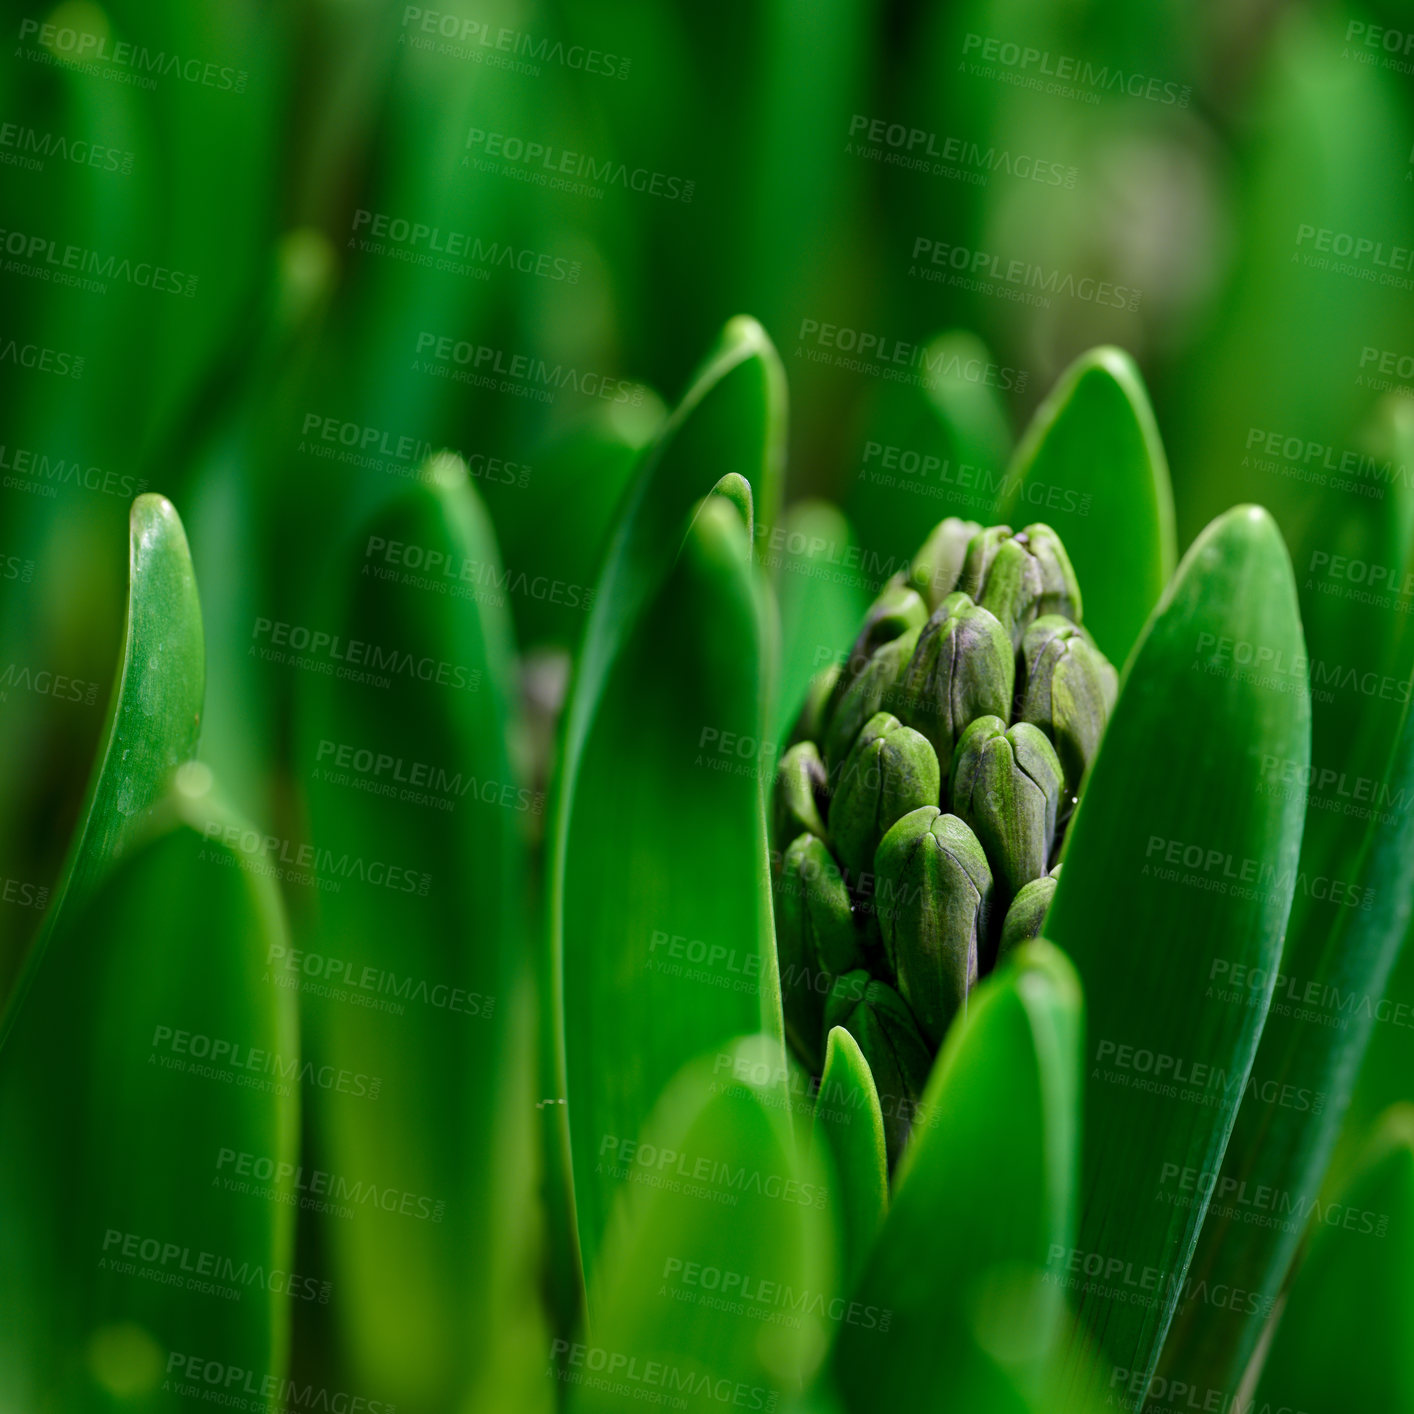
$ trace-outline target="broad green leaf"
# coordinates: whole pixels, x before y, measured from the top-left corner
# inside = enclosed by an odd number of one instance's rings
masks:
[[[1007,1386],[1042,1393],[1065,1311],[1061,1284],[1075,1239],[1083,1001],[1073,967],[1054,947],[1039,941],[1017,951],[1016,960],[978,988],[965,1020],[950,1030],[930,1077],[898,1172],[891,1206],[853,1298],[864,1310],[886,1312],[878,1328],[849,1322],[841,1330],[835,1353],[835,1373],[851,1410],[1013,1407],[1020,1402]]]
[[[208,768],[189,762],[108,875],[66,908],[0,1057],[0,1205],[10,1217],[0,1228],[0,1355],[8,1397],[22,1407],[93,1411],[180,1411],[191,1406],[184,1360],[214,1360],[260,1381],[283,1378],[289,1353],[290,1305],[330,1299],[323,1273],[295,1264],[294,1223],[298,1203],[298,1114],[316,1082],[301,1060],[293,997],[268,983],[267,958],[289,946],[281,904],[258,834],[214,800]]]
[[[866,563],[888,567],[880,578],[906,565],[935,525],[949,515],[985,521],[1004,485],[1012,436],[993,356],[975,334],[951,329],[928,341],[920,371],[922,385],[886,383],[873,400],[865,420],[865,432],[854,480],[843,499],[858,536]]]
[[[1390,980],[1411,919],[1408,863],[1414,849],[1414,722],[1410,722],[1407,631],[1398,590],[1411,557],[1408,533],[1411,488],[1390,487],[1390,502],[1369,502],[1310,532],[1301,579],[1313,685],[1330,684],[1314,694],[1311,771],[1302,775],[1276,753],[1263,754],[1264,790],[1309,800],[1299,876],[1308,883],[1294,902],[1275,994],[1258,1050],[1256,1072],[1299,1099],[1294,1105],[1242,1105],[1223,1164],[1219,1192],[1280,1194],[1284,1210],[1306,1212],[1320,1195],[1365,1053],[1380,1021],[1393,1015]],[[1192,1301],[1179,1310],[1160,1368],[1166,1377],[1204,1387],[1229,1388],[1241,1380],[1293,1261],[1301,1236],[1300,1222],[1254,1223],[1242,1204],[1226,1203],[1204,1225],[1190,1274],[1193,1281],[1255,1293],[1253,1301],[1218,1310]],[[1243,1009],[1270,979],[1218,963],[1212,982],[1212,1005]],[[1347,576],[1377,566],[1391,582],[1386,590],[1352,592]],[[1376,674],[1373,680],[1329,672],[1339,662],[1356,663]],[[1397,1094],[1407,1090],[1407,1071],[1400,1067]]]
[[[186,538],[176,511],[163,496],[144,493],[133,502],[129,528],[129,579],[123,640],[106,723],[76,831],[40,937],[32,947],[0,1027],[2,1042],[42,962],[48,940],[70,900],[79,904],[125,850],[177,766],[195,754],[200,727],[204,681],[204,652],[200,606]]]
[[[841,1230],[846,1285],[854,1284],[888,1207],[888,1180],[883,1120],[874,1079],[857,1042],[849,1031],[839,1026],[831,1028],[815,1107],[812,1143],[829,1154],[838,1197],[836,1207]]]
[[[1085,624],[1101,649],[1117,666],[1122,666],[1172,574],[1177,557],[1172,494],[1164,451],[1142,378],[1132,359],[1120,349],[1100,346],[1073,362],[1038,408],[1010,466],[995,518],[1018,527],[1040,520],[1061,534],[1084,593]]]
[[[768,535],[760,550],[766,569],[774,570],[781,625],[781,665],[776,689],[771,740],[779,751],[784,745],[813,675],[848,652],[868,603],[878,586],[871,583],[847,519],[828,503],[812,501],[791,506],[778,532]]]
[[[1089,1020],[1079,1261],[1139,1275],[1140,1300],[1121,1283],[1090,1283],[1078,1294],[1078,1316],[1109,1364],[1148,1379],[1183,1288],[1208,1196],[1173,1192],[1174,1183],[1218,1168],[1240,1101],[1255,1107],[1283,1102],[1270,1076],[1252,1069],[1293,893],[1307,883],[1297,877],[1303,801],[1263,792],[1262,757],[1268,753],[1304,766],[1309,760],[1310,719],[1306,661],[1290,564],[1276,526],[1259,507],[1237,507],[1214,522],[1189,550],[1129,662],[1111,720],[1067,840],[1064,869],[1046,923],[1047,935],[1068,952],[1082,976]],[[1210,994],[1218,965],[1262,969],[1265,981],[1245,1007],[1216,1006]]]
[[[1378,1127],[1359,1171],[1335,1199],[1315,1206],[1310,1217],[1309,1248],[1292,1280],[1258,1388],[1256,1408],[1298,1408],[1306,1414],[1345,1414],[1352,1409],[1406,1410],[1414,1407],[1414,1348],[1409,1340],[1414,1321],[1414,1111],[1407,1103],[1389,1112]]]
[[[779,1043],[775,1037],[753,1036],[728,1040],[672,1076],[640,1137],[607,1137],[596,1149],[595,1162],[624,1178],[591,1290],[592,1324],[578,1339],[554,1342],[549,1374],[568,1385],[572,1414],[624,1409],[637,1397],[669,1396],[668,1407],[693,1411],[776,1408],[807,1388],[848,1311],[835,1285],[833,1211],[824,1171],[798,1150],[792,1116],[780,1105],[783,1073]]]
[[[764,673],[759,606],[743,520],[724,495],[711,495],[693,517],[675,568],[637,622],[609,674],[587,732],[567,821],[562,907],[567,1104],[581,1252],[590,1279],[619,1178],[598,1158],[603,1143],[639,1136],[663,1085],[685,1062],[735,1035],[764,1030],[780,1039],[779,989],[771,919],[763,794],[774,759],[760,755]]]
[[[271,972],[300,995],[310,1054],[349,1082],[311,1096],[312,1149],[318,1166],[399,1197],[395,1204],[321,1216],[318,1236],[337,1277],[332,1310],[357,1387],[378,1391],[407,1414],[471,1404],[523,1408],[547,1396],[537,1370],[542,1351],[530,1299],[535,1181],[533,1055],[524,1016],[526,832],[540,800],[520,782],[509,756],[511,641],[494,537],[460,460],[444,456],[432,462],[430,479],[389,503],[344,545],[321,629],[332,637],[329,674],[310,672],[295,767],[309,805],[311,858],[290,849],[289,883],[313,893],[314,920],[300,953],[273,962]],[[516,1385],[530,1368],[533,1386]]]

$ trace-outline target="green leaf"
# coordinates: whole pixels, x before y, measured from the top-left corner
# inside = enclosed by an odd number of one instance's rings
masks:
[[[1163,446],[1140,373],[1129,355],[1114,347],[1098,347],[1075,359],[1040,405],[1015,453],[995,518],[1019,527],[1039,520],[1052,526],[1064,541],[1084,594],[1085,624],[1101,649],[1118,667],[1123,665],[1171,575],[1177,558],[1172,493]]]
[[[738,565],[721,506],[698,518],[691,551],[677,570],[681,610],[702,623],[661,623],[673,606],[659,603],[693,509],[729,470],[767,488],[766,505],[778,500],[785,429],[784,374],[764,332],[750,320],[733,319],[650,449],[626,504],[602,570],[563,717],[559,771],[550,824],[548,878],[551,1005],[561,1038],[609,1019],[591,1017],[602,991],[635,996],[635,1013],[656,984],[614,973],[613,957],[625,947],[646,947],[654,931],[682,937],[691,919],[710,920],[720,902],[719,944],[768,968],[759,1002],[740,997],[693,1010],[684,1048],[671,1046],[672,1065],[656,1070],[635,1055],[622,1075],[596,1083],[631,1086],[633,1102],[608,1106],[636,1134],[655,1096],[652,1087],[715,1036],[757,1030],[778,1003],[764,855],[756,840],[761,780],[720,776],[693,764],[703,731],[738,732],[760,741],[765,686],[757,599],[746,566]],[[635,766],[644,752],[671,751],[673,782],[687,781],[712,843],[705,854],[679,847],[678,869],[709,858],[717,844],[741,874],[736,885],[693,871],[681,920],[669,919],[665,905],[641,898],[636,911],[654,914],[637,939],[620,911],[625,866],[639,867],[595,821],[598,812],[625,816],[633,839],[642,838],[644,879],[682,832],[671,819],[667,835],[642,830],[645,816],[623,806],[620,776],[627,768],[672,816],[669,782]],[[592,1154],[573,1155],[582,1259],[588,1267],[602,1230],[613,1185],[591,1183]],[[578,874],[598,916],[575,912],[568,867],[576,851],[583,857]],[[654,695],[670,704],[659,718],[647,715],[647,735],[631,730],[652,699],[640,697],[640,679],[655,683]],[[592,999],[565,990],[569,978],[593,969]],[[720,609],[704,593],[715,577],[727,595]],[[563,1054],[555,1087],[567,1097],[568,1075]],[[686,683],[705,677],[702,701],[689,694]],[[671,665],[680,660],[687,678],[674,684]],[[605,1118],[585,1095],[586,1117]],[[609,785],[581,781],[585,775],[611,778]],[[628,705],[632,715],[616,724],[615,713]]]
[[[1271,1098],[1252,1067],[1297,877],[1303,801],[1262,791],[1262,756],[1271,753],[1302,766],[1309,761],[1310,714],[1304,650],[1290,565],[1276,526],[1259,507],[1238,507],[1216,520],[1190,548],[1129,663],[1118,700],[1067,840],[1064,866],[1046,924],[1046,935],[1066,949],[1082,975],[1089,1017],[1080,1260],[1147,1275],[1141,1302],[1120,1284],[1091,1282],[1077,1300],[1081,1321],[1111,1365],[1149,1377],[1180,1295],[1208,1198],[1201,1193],[1166,1202],[1165,1177],[1217,1170],[1240,1102],[1259,1105]],[[1266,983],[1245,1007],[1218,1006],[1209,995],[1217,962],[1263,970]]]
[[[578,1341],[557,1341],[552,1348],[552,1375],[574,1385],[568,1405],[575,1414],[624,1409],[627,1400],[618,1387],[671,1392],[674,1408],[698,1411],[775,1408],[810,1382],[843,1315],[833,1268],[836,1239],[824,1173],[798,1150],[791,1116],[780,1104],[783,1071],[779,1043],[775,1037],[755,1036],[733,1040],[692,1061],[671,1079],[640,1137],[608,1136],[597,1146],[596,1162],[625,1176],[591,1292],[592,1326]]]
[[[176,511],[164,497],[145,493],[134,501],[129,521],[129,582],[123,640],[107,720],[76,831],[42,931],[29,954],[0,1027],[1,1045],[43,960],[44,951],[66,905],[79,903],[127,848],[176,767],[195,755],[199,735],[204,685],[204,651],[200,606],[186,538]]]
[[[781,627],[781,659],[770,740],[779,748],[788,737],[813,675],[848,652],[873,592],[861,568],[861,561],[848,520],[827,502],[809,501],[794,504],[786,513],[779,534],[765,548],[764,558],[768,568],[775,568]]]
[[[267,959],[289,945],[281,905],[256,833],[214,800],[207,768],[191,762],[179,770],[175,792],[149,815],[146,831],[89,894],[71,897],[0,1058],[0,1205],[10,1216],[0,1236],[0,1356],[10,1397],[27,1407],[178,1412],[190,1404],[169,1362],[174,1355],[205,1357],[248,1372],[255,1383],[286,1373],[290,1301],[318,1303],[329,1295],[315,1274],[293,1265],[299,1104],[310,1091],[300,1056],[293,996],[270,984]]]
[[[533,1239],[524,1193],[536,1170],[532,1034],[526,1023],[526,832],[540,801],[519,779],[508,754],[512,668],[508,609],[496,586],[499,559],[492,531],[459,459],[435,458],[430,483],[415,486],[372,517],[342,550],[322,627],[344,645],[337,676],[310,673],[295,771],[305,784],[317,891],[306,950],[277,968],[282,982],[299,989],[311,1056],[349,1081],[311,1096],[311,1139],[319,1167],[403,1196],[396,1205],[321,1216],[318,1232],[337,1277],[333,1311],[358,1388],[377,1389],[404,1411],[449,1409],[459,1401],[519,1408],[547,1395],[538,1374],[543,1348],[529,1298]],[[289,882],[308,883],[299,859]]]
[[[888,1179],[883,1120],[874,1079],[856,1040],[846,1028],[831,1027],[814,1114],[813,1144],[829,1154],[837,1190],[846,1283],[853,1285],[888,1208]]]
[[[1414,1321],[1414,1108],[1406,1104],[1388,1112],[1370,1143],[1362,1166],[1342,1193],[1312,1211],[1309,1250],[1295,1273],[1257,1391],[1256,1408],[1298,1408],[1308,1414],[1344,1414],[1353,1409],[1407,1410],[1414,1406],[1414,1351],[1409,1338]]]
[[[1313,705],[1312,786],[1299,870],[1307,885],[1293,904],[1275,997],[1259,1046],[1255,1071],[1296,1101],[1285,1105],[1242,1105],[1223,1163],[1219,1191],[1280,1193],[1283,1204],[1309,1207],[1319,1196],[1377,1020],[1389,1013],[1380,999],[1405,994],[1389,984],[1412,917],[1408,864],[1414,850],[1414,723],[1410,717],[1406,626],[1394,594],[1333,595],[1345,586],[1325,566],[1342,552],[1350,565],[1379,565],[1395,573],[1408,562],[1409,488],[1390,488],[1394,506],[1378,501],[1310,534],[1326,563],[1309,551],[1304,582],[1313,682],[1325,679],[1324,665],[1351,661],[1383,673],[1384,688],[1367,696],[1336,678]],[[1205,1387],[1230,1388],[1242,1379],[1297,1252],[1300,1224],[1251,1222],[1241,1204],[1227,1203],[1205,1223],[1191,1271],[1191,1280],[1254,1293],[1254,1301],[1223,1309],[1190,1302],[1177,1313],[1160,1369],[1165,1376]],[[1241,1009],[1267,980],[1224,969],[1215,978],[1217,1004]],[[1265,790],[1301,796],[1305,779],[1276,754],[1263,757]],[[1407,1070],[1400,1066],[1395,1094],[1407,1089]]]
[[[567,1096],[581,1252],[590,1277],[618,1180],[597,1154],[608,1137],[631,1138],[640,1134],[664,1082],[688,1060],[740,1033],[763,1030],[780,1038],[780,1003],[770,908],[763,789],[773,761],[749,754],[761,734],[764,671],[758,603],[742,519],[725,497],[713,495],[693,518],[676,568],[637,624],[608,678],[585,744],[568,823],[562,900]]]
[[[849,1322],[841,1329],[835,1356],[835,1374],[851,1410],[989,1408],[1009,1383],[1039,1395],[1060,1334],[1064,1303],[1058,1262],[1075,1241],[1083,1000],[1073,967],[1053,946],[1038,941],[1025,945],[975,993],[965,1019],[951,1027],[929,1080],[896,1179],[892,1204],[853,1298],[863,1308],[889,1312],[885,1330]]]

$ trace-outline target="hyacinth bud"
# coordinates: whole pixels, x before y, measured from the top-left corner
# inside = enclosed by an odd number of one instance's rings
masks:
[[[1096,751],[1115,697],[1116,675],[1113,668],[1080,628],[1061,616],[1049,615],[1038,618],[1024,634],[1021,647],[1021,671],[1016,719],[1039,726],[1051,739],[1064,770],[1067,791],[1074,796]]]
[[[816,741],[821,739],[829,703],[832,699],[841,671],[839,664],[832,664],[813,675],[809,685],[791,739],[792,744],[803,740]]]
[[[876,854],[878,913],[886,956],[898,980],[900,992],[911,1007],[926,1037],[936,1046],[954,1018],[965,1009],[968,994],[978,975],[981,950],[987,935],[993,886],[991,870],[981,844],[964,821],[929,805],[904,816],[885,834]]]
[[[908,582],[925,600],[930,612],[937,609],[944,599],[957,588],[970,540],[982,529],[977,523],[949,516],[938,524],[913,559],[908,572]]]
[[[1015,646],[1030,623],[1042,614],[1059,613],[1079,620],[1081,604],[1078,582],[1061,540],[1049,526],[1037,523],[1014,535],[1007,526],[994,526],[978,533],[970,544],[958,585],[1002,623]]]
[[[937,805],[940,792],[940,774],[936,756],[928,740],[884,711],[871,716],[860,732],[833,785],[831,812],[831,839],[838,857],[855,880],[872,868],[876,849],[885,832],[902,816],[924,805]]]
[[[805,832],[794,839],[786,850],[775,894],[777,946],[785,1026],[790,1041],[812,1073],[819,1073],[823,1060],[823,1014],[825,998],[835,977],[858,966],[861,960],[848,891],[838,867],[821,839]]]
[[[806,832],[822,838],[826,836],[825,815],[827,792],[827,778],[823,762],[813,741],[802,741],[789,748],[781,758],[775,779],[773,807],[773,837],[778,845]]]
[[[1009,716],[1015,681],[1015,658],[1010,638],[995,617],[961,592],[949,594],[919,633],[915,650],[893,696],[893,710],[903,722],[927,737],[935,750],[941,774],[948,774],[956,741],[969,723],[982,715]]]
[[[844,974],[836,980],[825,1006],[825,1036],[833,1026],[843,1026],[856,1040],[873,1076],[883,1118],[888,1165],[892,1169],[902,1151],[917,1104],[926,1086],[933,1055],[906,1003],[893,988],[861,969]]]
[[[1045,917],[1055,892],[1062,865],[1057,865],[1051,872],[1033,880],[1020,889],[1008,910],[1004,921],[998,946],[997,965],[1001,964],[1009,954],[1023,943],[1041,935]]]
[[[1046,873],[1064,790],[1063,771],[1054,749],[1042,730],[1026,722],[1008,728],[1002,719],[990,715],[973,721],[960,737],[954,762],[950,801],[952,810],[969,825],[985,851],[995,874],[997,908],[1005,910],[1022,887]],[[991,959],[983,957],[983,971],[987,970]]]
[[[897,684],[914,653],[920,630],[915,628],[884,644],[873,653],[864,667],[834,703],[825,730],[823,741],[826,766],[830,772],[837,773],[864,724],[879,710],[891,710]]]

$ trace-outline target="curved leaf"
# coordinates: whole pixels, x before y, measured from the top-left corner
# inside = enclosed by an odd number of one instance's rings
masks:
[[[1310,1249],[1295,1273],[1257,1392],[1256,1408],[1298,1408],[1308,1414],[1343,1414],[1352,1409],[1406,1410],[1414,1407],[1414,1351],[1408,1335],[1414,1327],[1414,1192],[1414,1107],[1404,1104],[1387,1114],[1371,1142],[1362,1166],[1339,1196],[1311,1211]]]
[[[822,1173],[797,1149],[791,1117],[780,1105],[781,1054],[775,1037],[755,1036],[731,1041],[691,1062],[672,1078],[638,1141],[617,1137],[598,1148],[598,1162],[624,1177],[590,1298],[595,1318],[582,1340],[554,1342],[550,1374],[573,1386],[568,1406],[575,1414],[622,1409],[632,1401],[621,1390],[672,1395],[670,1407],[704,1413],[725,1408],[771,1409],[803,1391],[819,1367],[831,1334],[845,1314],[836,1294],[832,1211]]]
[[[532,1394],[545,1398],[537,1368],[542,1351],[530,1296],[534,1230],[526,1184],[535,1170],[533,1068],[524,1013],[526,833],[539,799],[520,783],[509,756],[511,640],[494,536],[462,462],[447,456],[433,461],[430,477],[375,514],[343,549],[324,627],[341,644],[338,675],[309,674],[297,768],[307,787],[317,917],[305,950],[272,965],[282,984],[299,989],[311,1056],[353,1083],[311,1096],[311,1134],[320,1167],[403,1197],[387,1209],[320,1215],[320,1238],[338,1276],[333,1312],[360,1388],[378,1389],[405,1411],[447,1409],[460,1400],[528,1408],[526,1389],[506,1386],[531,1369]]]
[[[191,762],[180,769],[174,794],[149,817],[147,836],[127,839],[124,855],[97,886],[66,908],[0,1058],[0,1204],[13,1219],[0,1226],[0,1299],[10,1316],[0,1326],[0,1353],[10,1397],[27,1406],[176,1412],[189,1406],[174,1357],[205,1358],[248,1372],[255,1383],[286,1373],[290,1303],[329,1300],[322,1275],[294,1266],[297,1155],[299,1104],[311,1089],[301,1064],[293,998],[263,976],[271,951],[289,947],[280,900],[254,831],[212,799],[209,770]]]
[[[665,1080],[691,1058],[744,1032],[764,1030],[780,1038],[780,1007],[769,893],[762,782],[774,762],[759,755],[764,678],[759,607],[745,530],[737,510],[724,496],[712,495],[693,518],[677,566],[637,624],[609,676],[586,738],[568,821],[562,904],[568,1106],[578,1227],[587,1277],[591,1273],[618,1180],[597,1156],[602,1143],[640,1134]]]
[[[1412,916],[1407,864],[1414,851],[1414,723],[1411,719],[1407,635],[1395,596],[1332,594],[1346,586],[1327,569],[1343,551],[1349,565],[1402,566],[1409,562],[1408,521],[1414,491],[1391,487],[1392,508],[1384,501],[1312,530],[1302,582],[1314,682],[1325,680],[1329,664],[1351,662],[1379,671],[1384,688],[1368,697],[1337,678],[1313,703],[1312,770],[1302,777],[1275,753],[1263,755],[1264,788],[1273,793],[1303,794],[1303,781],[1312,781],[1300,866],[1301,877],[1316,883],[1294,901],[1273,1004],[1255,1061],[1258,1073],[1302,1100],[1296,1105],[1243,1105],[1219,1176],[1220,1192],[1270,1192],[1291,1212],[1307,1212],[1320,1194],[1376,1022],[1391,1013],[1385,998]],[[1242,1380],[1302,1238],[1299,1221],[1253,1222],[1243,1205],[1227,1203],[1205,1223],[1191,1270],[1191,1280],[1254,1294],[1229,1310],[1190,1302],[1177,1313],[1160,1368],[1165,1377],[1202,1387],[1233,1388]],[[1213,1005],[1242,1009],[1265,978],[1217,964]],[[1407,1070],[1401,1065],[1394,1093],[1407,1089]],[[1369,804],[1350,797],[1363,790]]]
[[[1089,1282],[1078,1295],[1080,1321],[1109,1363],[1148,1380],[1180,1295],[1208,1197],[1163,1201],[1174,1176],[1217,1170],[1239,1105],[1282,1100],[1252,1068],[1298,874],[1303,802],[1262,791],[1262,754],[1272,753],[1303,766],[1309,761],[1310,717],[1306,662],[1290,564],[1275,525],[1260,508],[1238,507],[1216,520],[1191,547],[1128,664],[1118,701],[1066,843],[1065,864],[1046,922],[1047,935],[1068,951],[1082,975],[1089,1018],[1079,1261],[1133,1274],[1144,1283],[1135,1300],[1123,1284]],[[1215,1006],[1208,992],[1218,962],[1260,970],[1266,982],[1246,1007]]]
[[[36,973],[59,916],[69,901],[80,902],[122,853],[165,788],[173,770],[195,754],[200,727],[204,681],[204,645],[196,582],[182,523],[167,498],[149,493],[135,499],[129,519],[129,581],[123,642],[107,720],[77,828],[42,930],[26,961],[0,1027],[1,1045]]]
[[[1029,944],[977,991],[964,1021],[951,1028],[930,1077],[896,1179],[892,1204],[854,1296],[858,1304],[890,1313],[886,1334],[852,1323],[840,1329],[834,1372],[852,1410],[986,1408],[1020,1405],[1014,1386],[1039,1395],[1056,1351],[1064,1302],[1059,1280],[1074,1243],[1083,1001],[1073,967],[1045,941]]]
[[[830,1154],[837,1191],[846,1284],[854,1283],[888,1209],[888,1179],[883,1120],[873,1075],[855,1039],[847,1029],[838,1026],[831,1028],[814,1113],[813,1143]]]
[[[1142,378],[1132,359],[1120,349],[1101,346],[1084,354],[1069,366],[1037,410],[1012,460],[996,518],[1020,526],[1037,520],[1051,525],[1062,537],[1085,595],[1085,624],[1102,650],[1117,665],[1122,666],[1171,576],[1177,559],[1172,491],[1162,443]]]

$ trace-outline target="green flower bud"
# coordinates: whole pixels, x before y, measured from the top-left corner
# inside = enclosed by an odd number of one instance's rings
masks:
[[[824,821],[827,795],[827,779],[824,764],[813,741],[802,741],[789,748],[781,758],[775,779],[773,818],[774,838],[778,845],[806,831],[823,838],[827,835]]]
[[[879,647],[858,675],[838,697],[832,708],[823,737],[824,754],[827,767],[833,774],[845,759],[865,722],[879,710],[891,710],[897,683],[913,655],[920,630],[915,628]]]
[[[878,649],[914,629],[921,628],[928,615],[928,609],[919,593],[906,582],[900,573],[888,581],[866,612],[863,623],[841,672],[835,699],[836,703],[853,681],[865,668]]]
[[[830,812],[832,840],[839,859],[856,879],[872,867],[877,844],[890,827],[902,816],[924,805],[937,805],[940,793],[940,774],[936,756],[928,740],[884,711],[872,716],[862,728],[835,781]]]
[[[1039,726],[1052,740],[1064,770],[1067,791],[1074,796],[1097,750],[1116,691],[1116,676],[1112,667],[1082,630],[1064,617],[1049,615],[1037,619],[1023,636],[1016,719]]]
[[[822,737],[829,704],[832,700],[841,671],[840,665],[832,664],[818,672],[812,677],[791,738],[792,744],[804,740],[817,741]]]
[[[1037,726],[1021,722],[1009,728],[1000,717],[990,716],[973,721],[959,739],[954,763],[950,801],[952,810],[970,826],[983,847],[995,873],[998,909],[1006,909],[1021,888],[1046,873],[1064,788],[1062,767],[1050,742]],[[990,959],[983,958],[984,972]]]
[[[929,805],[904,816],[885,834],[876,854],[877,908],[886,956],[897,977],[900,990],[929,1040],[937,1046],[954,1017],[965,1010],[968,993],[978,976],[980,952],[987,935],[993,885],[991,870],[981,845],[964,821]]]
[[[1002,622],[1015,646],[1027,626],[1039,615],[1058,612],[1079,621],[1081,604],[1078,582],[1061,540],[1049,526],[1037,523],[1014,535],[1006,526],[994,526],[978,533],[970,544],[958,586]]]
[[[1023,943],[1041,935],[1045,917],[1056,889],[1061,867],[1057,865],[1051,872],[1026,884],[1017,894],[1006,914],[998,946],[997,963],[998,967],[1012,951]]]
[[[1014,686],[1016,657],[1006,631],[990,612],[974,604],[964,593],[949,594],[919,633],[916,649],[894,694],[892,709],[903,722],[926,736],[935,749],[941,774],[948,774],[956,741],[968,724],[981,715],[1010,716]]]
[[[956,590],[970,540],[982,529],[975,522],[949,517],[938,524],[913,559],[908,574],[908,583],[924,597],[930,611],[935,610],[947,595]]]
[[[894,989],[861,969],[839,976],[825,1005],[825,1035],[834,1026],[843,1026],[854,1038],[871,1070],[883,1114],[887,1157],[890,1169],[896,1164],[906,1141],[914,1111],[926,1085],[932,1062],[932,1053],[907,1005]],[[822,1103],[829,1103],[829,1097],[821,1096]]]
[[[838,866],[821,839],[805,832],[794,839],[785,852],[775,896],[777,946],[785,1027],[792,1044],[812,1073],[818,1074],[823,1063],[822,1009],[834,978],[858,966],[861,960],[848,891]]]

